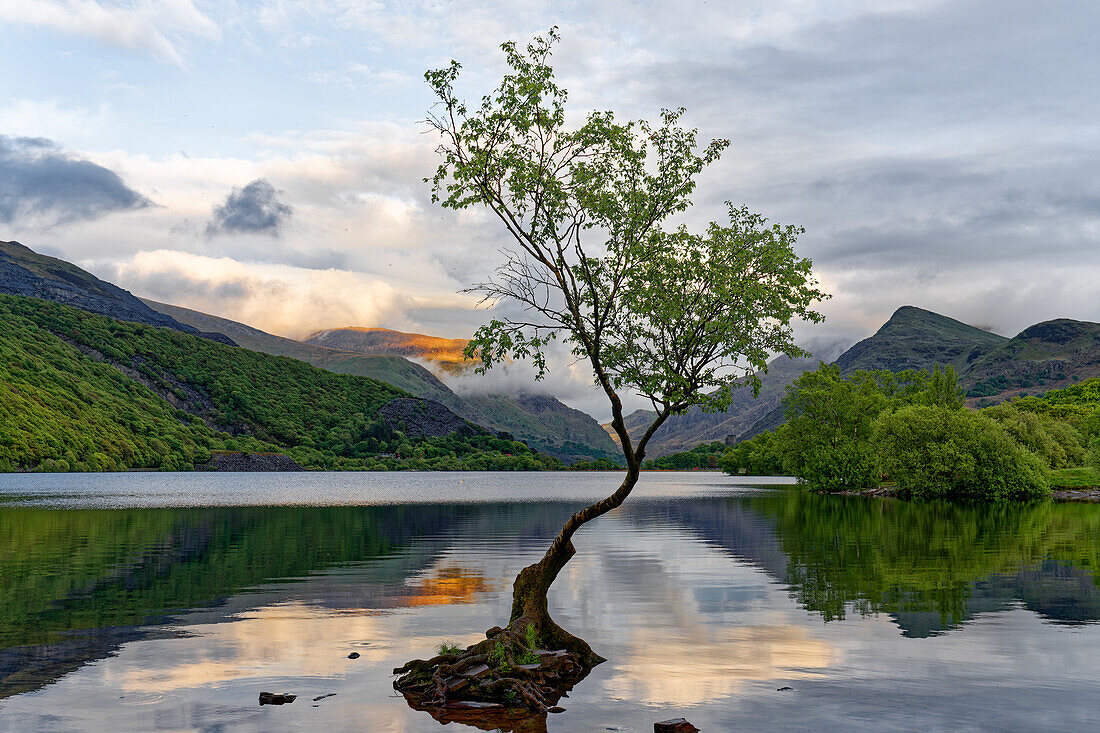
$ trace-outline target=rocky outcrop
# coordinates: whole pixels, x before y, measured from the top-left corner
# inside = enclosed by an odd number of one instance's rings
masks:
[[[378,414],[392,429],[401,431],[408,437],[414,439],[441,437],[457,433],[464,435],[473,435],[482,431],[455,414],[442,404],[434,401],[410,397],[394,399],[379,409]]]
[[[300,471],[306,470],[286,455],[278,453],[255,453],[219,451],[212,453],[210,461],[195,466],[195,470],[204,471],[235,472],[277,472]]]

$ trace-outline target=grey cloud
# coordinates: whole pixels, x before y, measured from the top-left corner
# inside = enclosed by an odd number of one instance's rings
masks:
[[[277,191],[267,180],[261,178],[253,181],[242,188],[234,188],[223,203],[214,208],[212,219],[206,227],[206,236],[213,236],[220,233],[237,233],[260,234],[279,236],[292,215],[293,209],[280,199],[281,192]]]
[[[148,199],[132,189],[114,172],[109,169],[78,157],[45,138],[11,137],[0,135],[0,222],[40,226],[50,226],[96,219],[113,212],[145,208],[153,204]]]

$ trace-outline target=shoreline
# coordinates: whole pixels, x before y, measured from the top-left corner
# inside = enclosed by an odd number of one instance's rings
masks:
[[[1056,488],[1052,490],[1051,497],[1053,501],[1062,502],[1100,503],[1100,487],[1084,487],[1080,488]],[[896,488],[891,486],[882,486],[862,491],[850,491],[822,492],[834,496],[854,496],[901,499]]]

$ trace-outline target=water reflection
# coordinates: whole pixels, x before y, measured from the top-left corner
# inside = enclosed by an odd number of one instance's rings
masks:
[[[1056,699],[1058,708],[1041,719],[1070,731],[1090,717],[1082,698],[1100,669],[1100,592],[1093,574],[1100,549],[1100,508],[1081,504],[983,508],[836,498],[783,490],[729,498],[682,497],[634,502],[585,532],[551,599],[554,616],[609,657],[573,694],[566,713],[548,720],[550,730],[646,729],[665,712],[682,711],[718,730],[762,722],[816,720],[819,728],[875,729],[873,716],[863,721],[843,682],[857,679],[867,695],[905,669],[920,700],[893,695],[881,719],[938,705],[948,715],[959,689],[978,684],[967,705],[1009,716]],[[370,730],[429,730],[438,724],[391,696],[389,670],[445,640],[468,644],[507,614],[511,578],[519,567],[535,558],[576,502],[497,503],[351,507],[235,507],[204,509],[61,510],[0,507],[0,699],[0,730],[97,730],[109,719],[116,730],[271,730],[291,727],[349,729],[349,721],[370,720]],[[297,692],[300,703],[275,710],[254,705],[259,689]],[[995,701],[985,685],[995,679],[995,687],[1030,691],[1017,701]],[[775,688],[790,685],[800,692],[796,710],[787,706]]]

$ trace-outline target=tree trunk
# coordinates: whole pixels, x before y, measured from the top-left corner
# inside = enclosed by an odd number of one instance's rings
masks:
[[[593,652],[587,643],[558,626],[548,614],[548,591],[560,572],[576,552],[571,540],[574,533],[586,523],[620,506],[636,484],[639,476],[639,465],[631,465],[621,485],[612,495],[577,512],[568,519],[550,547],[539,561],[525,568],[518,574],[513,586],[513,600],[508,630],[524,634],[528,626],[533,626],[541,642],[548,648],[565,649],[578,654],[589,667],[606,660]]]
[[[575,554],[571,536],[584,524],[620,506],[637,483],[644,449],[636,453],[628,452],[626,476],[614,494],[571,515],[541,559],[519,572],[513,586],[513,604],[507,628],[495,627],[487,631],[485,639],[457,653],[442,649],[439,655],[429,660],[413,660],[393,671],[399,676],[393,685],[415,709],[429,709],[440,721],[449,714],[448,699],[483,701],[505,706],[505,711],[520,705],[543,715],[594,667],[604,661],[586,642],[558,626],[548,613],[548,591],[562,569]]]

